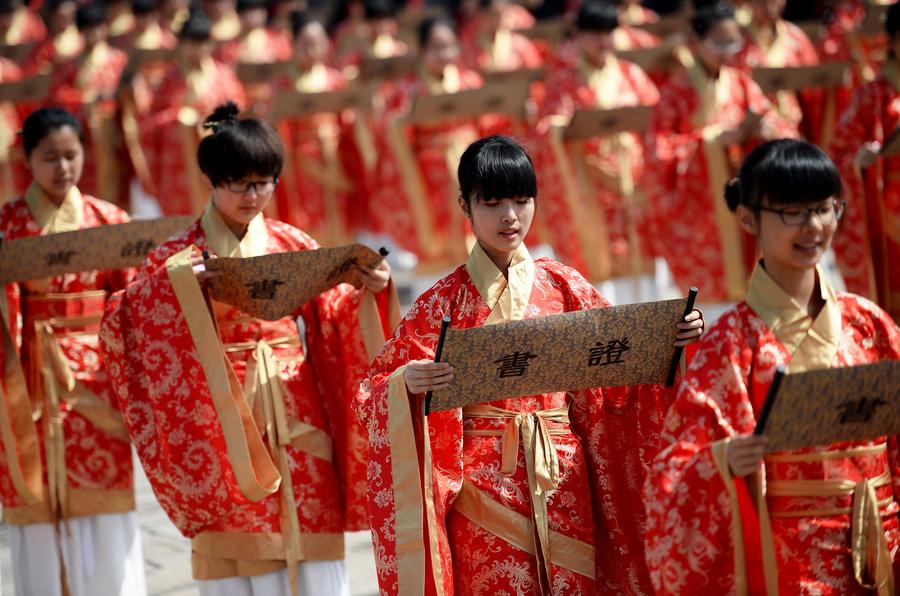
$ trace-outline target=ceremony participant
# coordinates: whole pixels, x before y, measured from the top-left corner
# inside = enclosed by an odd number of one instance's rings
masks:
[[[513,29],[512,19],[508,18],[510,0],[479,0],[480,12],[477,21],[479,28],[477,32],[470,35],[462,49],[463,63],[469,68],[479,73],[504,72],[539,67],[542,62],[541,54],[531,41]]]
[[[453,383],[453,363],[432,363],[442,317],[450,316],[453,329],[470,328],[609,305],[578,272],[548,258],[533,260],[523,242],[533,221],[538,186],[530,158],[512,139],[496,135],[478,140],[465,151],[459,165],[460,196],[457,202],[478,238],[467,261],[417,299],[392,339],[385,345],[357,394],[358,417],[369,426],[369,511],[380,588],[383,594],[535,594],[648,593],[651,589],[643,557],[643,509],[639,495],[644,477],[643,458],[653,457],[661,419],[673,391],[656,386],[550,393],[436,412],[422,417],[422,394]],[[678,346],[698,337],[703,323],[696,311],[678,325]]]
[[[483,81],[479,74],[461,66],[459,45],[453,23],[441,18],[427,20],[420,25],[418,37],[421,59],[419,72],[391,85],[385,100],[385,113],[376,132],[379,158],[372,198],[371,210],[379,231],[388,234],[403,248],[416,254],[422,266],[434,268],[450,266],[467,253],[464,244],[466,228],[463,218],[457,208],[457,189],[453,173],[464,148],[479,137],[478,120],[450,115],[442,121],[424,124],[406,124],[403,119],[408,116],[418,96],[455,93],[480,87]]]
[[[609,109],[655,104],[660,99],[657,88],[641,68],[615,56],[613,36],[619,25],[619,14],[614,3],[595,0],[584,4],[577,14],[575,39],[581,59],[569,68],[553,69],[546,77],[547,96],[541,111],[537,132],[542,140],[537,153],[544,198],[542,213],[551,243],[558,258],[576,269],[594,282],[625,275],[638,275],[638,271],[631,271],[643,254],[639,237],[637,195],[644,169],[644,149],[641,135],[625,132],[575,143],[565,143],[561,135],[577,110]],[[579,166],[587,169],[582,179],[577,174]]]
[[[214,60],[212,53],[211,23],[204,13],[195,10],[184,24],[179,34],[176,64],[171,65],[155,93],[149,111],[140,121],[140,147],[144,155],[150,175],[142,184],[153,183],[153,188],[143,188],[144,192],[158,202],[158,209],[165,215],[200,214],[207,197],[195,159],[202,114],[210,113],[216,106],[231,98],[240,105],[246,104],[243,87],[231,68]]]
[[[765,452],[767,437],[752,434],[777,366],[787,364],[787,373],[857,365],[900,358],[900,331],[888,315],[870,301],[853,294],[834,291],[819,264],[837,230],[844,207],[839,171],[821,149],[801,141],[780,140],[767,143],[752,151],[726,190],[727,206],[735,212],[742,229],[756,238],[762,257],[753,274],[745,300],[722,315],[700,343],[663,427],[663,448],[657,455],[645,487],[647,510],[647,560],[657,594],[735,593],[740,594],[895,594],[893,579],[900,570],[900,525],[896,492],[900,469],[897,437],[883,437],[769,454]]]
[[[279,220],[308,231],[310,235],[326,246],[345,244],[350,236],[354,195],[367,193],[365,174],[358,159],[353,137],[354,114],[331,112],[285,118],[278,123],[278,130],[287,148],[285,169],[275,195],[275,206]],[[346,88],[347,81],[341,72],[327,65],[329,39],[322,23],[296,12],[293,18],[295,40],[294,45],[294,66],[289,75],[275,82],[275,97],[285,92],[322,93]]]
[[[735,65],[750,75],[755,68],[778,68],[816,65],[819,61],[815,46],[800,27],[782,18],[787,0],[749,0],[751,21],[744,29],[744,47],[735,59]],[[769,99],[780,114],[809,139],[815,138],[818,133],[813,124],[821,124],[821,111],[824,99],[821,90],[808,89],[798,92],[782,90],[770,95]]]
[[[900,181],[896,178],[900,169],[900,158],[894,149],[889,155],[879,156],[883,148],[893,138],[900,125],[900,113],[897,108],[900,91],[900,5],[894,5],[888,11],[885,24],[889,45],[889,56],[877,79],[858,88],[838,123],[831,152],[841,172],[846,192],[847,208],[840,235],[835,240],[835,252],[847,289],[876,301],[896,320],[900,322]]]
[[[0,392],[5,412],[0,469],[0,493],[4,520],[8,525],[16,594],[58,596],[139,595],[146,594],[141,543],[134,498],[131,448],[98,347],[97,334],[107,295],[124,287],[131,277],[131,271],[87,271],[8,284],[1,305],[4,339],[0,350],[6,359]],[[58,108],[43,108],[29,115],[23,123],[22,141],[32,182],[24,196],[0,207],[0,231],[4,241],[127,222],[128,216],[116,206],[78,191],[84,159],[83,134],[78,118]],[[20,349],[21,367],[15,349]]]
[[[25,182],[23,169],[16,142],[17,134],[20,129],[21,121],[17,107],[13,101],[2,101],[0,105],[0,205],[12,199],[24,189]],[[21,68],[14,62],[6,58],[0,57],[0,84],[11,83],[21,80],[22,76]]]
[[[749,264],[753,261],[754,247],[747,246],[738,227],[719,198],[724,185],[732,176],[734,162],[761,140],[797,136],[797,130],[777,114],[756,83],[748,76],[727,64],[742,48],[743,40],[731,5],[718,1],[698,9],[693,19],[689,53],[681,52],[679,57],[686,69],[670,77],[660,90],[661,97],[653,113],[646,136],[647,147],[645,184],[650,218],[649,237],[655,239],[655,252],[665,258],[678,286],[684,290],[691,286],[703,288],[701,299],[712,303],[739,300],[745,291]]]
[[[383,59],[405,55],[410,51],[408,44],[399,37],[400,27],[396,17],[399,9],[395,0],[364,0],[362,4],[364,20],[353,19],[337,32],[337,41],[338,55],[335,63],[341,68],[347,78],[356,78],[359,74],[362,63],[367,58]],[[355,12],[354,3],[350,2],[348,7]]]
[[[235,39],[240,33],[241,25],[239,17],[236,10],[236,0],[202,0],[201,7],[204,12],[209,18],[212,24],[211,31],[211,36],[214,41],[218,43],[222,43]]]
[[[284,61],[290,58],[292,51],[290,41],[280,33],[267,26],[268,13],[266,0],[237,0],[236,11],[240,21],[240,31],[237,37],[221,44],[214,55],[217,60],[232,67],[240,63],[267,63]]]
[[[210,198],[202,216],[191,226],[153,250],[135,282],[112,298],[103,325],[101,344],[129,431],[158,501],[174,524],[191,541],[193,574],[203,596],[317,594],[349,595],[344,559],[343,531],[366,529],[364,431],[350,411],[353,393],[366,372],[368,340],[374,336],[373,354],[385,337],[377,309],[386,310],[390,270],[386,262],[372,268],[355,266],[362,289],[343,284],[325,292],[282,320],[260,320],[227,304],[206,299],[202,286],[212,273],[194,271],[203,250],[213,257],[243,258],[319,248],[315,241],[295,227],[262,217],[283,167],[283,145],[272,127],[256,118],[237,119],[237,106],[231,103],[218,107],[205,123],[213,132],[201,141],[196,157]],[[279,280],[269,280],[258,291],[274,295]]]
[[[83,41],[75,23],[75,16],[78,4],[73,0],[49,0],[42,3],[40,11],[46,25],[47,35],[33,47],[23,65],[23,69],[27,75],[52,72],[55,65],[76,57],[82,51]]]
[[[0,29],[3,33],[0,37],[0,43],[7,45],[20,45],[39,42],[43,40],[47,33],[45,25],[38,15],[26,6],[22,0],[1,0],[0,5]]]

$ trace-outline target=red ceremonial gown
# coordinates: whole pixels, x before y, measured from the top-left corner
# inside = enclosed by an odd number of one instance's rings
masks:
[[[701,287],[704,300],[712,302],[741,299],[745,291],[749,263],[753,262],[752,246],[745,248],[742,234],[724,199],[724,188],[752,143],[741,147],[723,146],[718,139],[720,132],[740,125],[749,111],[762,117],[762,138],[797,137],[797,130],[775,112],[757,84],[745,74],[731,67],[723,66],[717,79],[711,79],[703,67],[688,54],[681,54],[682,63],[689,64],[684,71],[672,76],[660,90],[661,98],[654,111],[646,137],[647,146],[645,184],[648,204],[650,236],[654,241],[656,253],[665,257],[678,285],[685,291],[691,286]]]
[[[663,447],[657,456],[644,490],[647,509],[647,559],[657,594],[746,593],[843,595],[874,593],[862,588],[854,576],[883,580],[879,595],[894,594],[890,574],[893,559],[894,576],[899,571],[900,527],[896,494],[900,486],[900,454],[896,436],[768,454],[758,475],[734,479],[727,462],[726,447],[731,437],[752,433],[777,365],[788,364],[788,372],[856,365],[900,358],[900,330],[881,309],[862,297],[833,291],[819,272],[819,288],[826,305],[814,320],[759,265],[751,280],[746,300],[724,314],[702,339],[663,429]],[[867,533],[871,553],[882,556],[880,565],[867,564],[866,540],[856,541]],[[760,474],[765,478],[765,496],[760,493]],[[850,515],[857,506],[861,515]]]
[[[130,271],[97,272],[87,271],[44,279],[8,284],[2,305],[4,338],[0,348],[5,360],[5,375],[1,377],[0,398],[4,410],[0,472],[0,494],[5,522],[16,524],[48,523],[60,519],[108,513],[124,513],[134,509],[131,451],[127,432],[122,422],[98,345],[97,334],[107,295],[124,287],[130,278]],[[46,234],[127,222],[129,217],[117,207],[72,189],[58,208],[33,184],[24,197],[0,207],[0,230],[5,241]],[[21,368],[16,357],[16,347],[20,347]]]
[[[359,416],[369,428],[369,511],[380,587],[383,594],[517,594],[550,593],[593,594],[597,590],[630,594],[651,593],[643,556],[643,509],[640,498],[645,462],[652,458],[668,393],[655,387],[551,393],[431,413],[427,420],[421,415],[422,397],[408,395],[403,376],[406,362],[433,358],[442,316],[451,315],[453,328],[467,328],[609,305],[576,271],[549,259],[532,260],[523,244],[512,257],[508,283],[477,243],[467,262],[419,297],[393,338],[383,347],[358,395]]]
[[[21,127],[20,116],[14,103],[10,101],[0,102],[0,204],[11,200],[23,191],[25,173],[23,165],[24,158],[21,143],[17,143],[17,134]],[[15,82],[22,78],[22,71],[13,61],[0,57],[0,84]]]
[[[886,143],[900,125],[900,64],[890,59],[879,78],[858,88],[839,122],[831,152],[842,174],[847,205],[840,232],[834,239],[835,251],[847,288],[877,301],[896,320],[900,320],[900,177],[900,155],[890,155],[879,159],[872,167],[862,170],[854,164],[855,156],[862,145],[872,142]]]
[[[127,426],[158,501],[180,531],[192,540],[194,578],[211,579],[265,574],[303,560],[342,560],[344,531],[366,528],[364,431],[349,410],[355,388],[364,375],[368,361],[361,331],[385,337],[378,321],[378,306],[369,294],[341,284],[306,303],[294,315],[275,321],[260,320],[223,303],[212,302],[213,318],[189,263],[199,248],[218,256],[245,257],[318,248],[314,241],[296,228],[257,216],[240,242],[210,204],[200,220],[153,251],[137,281],[111,299],[101,333],[103,349]]]

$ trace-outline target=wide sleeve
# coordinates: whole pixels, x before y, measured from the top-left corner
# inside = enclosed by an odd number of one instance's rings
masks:
[[[403,374],[405,365],[412,360],[433,359],[442,315],[452,311],[447,297],[448,283],[446,279],[417,300],[391,340],[387,342],[370,369],[368,378],[361,384],[356,401],[357,415],[368,429],[368,502],[379,584],[382,594],[408,594],[435,593],[435,585],[442,585],[444,593],[453,593],[452,566],[445,520],[462,483],[462,422],[460,410],[433,412],[426,419],[422,412],[422,395],[408,395]]]
[[[168,260],[164,266],[132,283],[126,290],[118,292],[108,301],[100,335],[101,349],[114,392],[133,443],[159,503],[182,534],[190,538],[237,509],[277,492],[281,479],[257,429],[232,369],[228,365],[209,310],[190,266],[191,250],[185,250]]]
[[[675,402],[666,417],[661,440],[661,449],[652,462],[644,488],[644,502],[647,510],[646,541],[646,558],[654,588],[658,594],[702,593],[706,589],[722,592],[732,591],[746,579],[743,535],[754,536],[753,530],[743,531],[750,513],[747,486],[743,480],[732,478],[725,456],[725,448],[729,437],[752,432],[754,417],[747,386],[752,350],[741,348],[740,340],[727,325],[717,325],[703,340],[681,385]]]

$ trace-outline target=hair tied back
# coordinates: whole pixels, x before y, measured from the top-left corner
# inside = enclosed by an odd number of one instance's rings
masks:
[[[726,183],[724,191],[725,191],[725,200],[730,211],[734,212],[741,203],[741,183],[740,178],[734,177]]]
[[[217,133],[223,126],[227,126],[238,122],[239,108],[235,102],[229,100],[225,103],[218,106],[215,109],[203,123],[203,128],[212,130],[213,134]]]

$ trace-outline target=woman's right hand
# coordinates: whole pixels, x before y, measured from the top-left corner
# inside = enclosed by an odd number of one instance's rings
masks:
[[[202,285],[210,279],[220,276],[223,272],[219,271],[208,271],[205,266],[206,259],[202,256],[198,256],[193,258],[191,262],[194,273],[198,283]],[[213,259],[217,257],[209,257]]]
[[[726,449],[726,455],[731,473],[736,477],[743,477],[751,474],[759,470],[759,466],[764,457],[766,444],[768,440],[766,436],[753,434],[733,438],[728,443]]]
[[[409,394],[415,394],[438,390],[448,387],[453,378],[453,369],[448,362],[434,362],[430,360],[414,360],[407,363],[404,373],[404,378]]]

